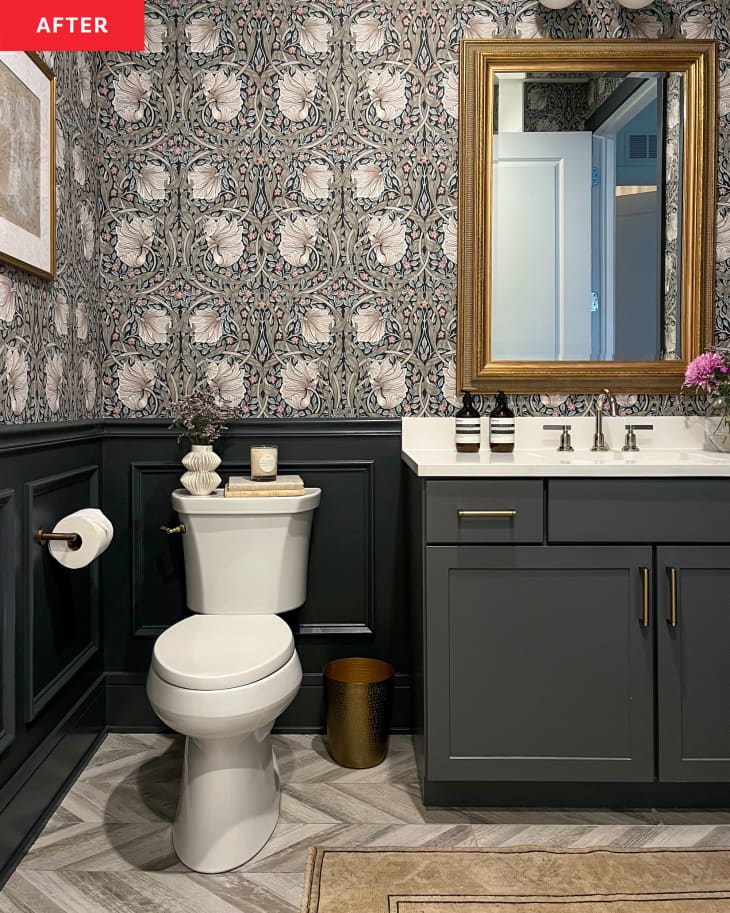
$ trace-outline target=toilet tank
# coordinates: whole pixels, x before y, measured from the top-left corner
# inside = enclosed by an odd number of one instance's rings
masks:
[[[207,496],[194,496],[181,489],[172,492],[172,503],[186,529],[183,535],[187,604],[191,611],[207,614],[278,614],[294,609],[303,604],[306,596],[309,544],[313,513],[320,502],[321,489],[307,488],[303,497],[225,498],[221,489]]]

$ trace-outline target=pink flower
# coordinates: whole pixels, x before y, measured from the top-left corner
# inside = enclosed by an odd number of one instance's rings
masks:
[[[697,357],[688,365],[683,386],[688,387],[696,387],[709,393],[716,382],[715,372],[719,370],[724,372],[725,362],[718,353],[708,352]]]

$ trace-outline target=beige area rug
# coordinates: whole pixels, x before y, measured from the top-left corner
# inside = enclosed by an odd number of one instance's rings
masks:
[[[311,849],[302,913],[730,913],[730,849],[552,849],[519,847],[488,849],[347,849],[323,847]]]

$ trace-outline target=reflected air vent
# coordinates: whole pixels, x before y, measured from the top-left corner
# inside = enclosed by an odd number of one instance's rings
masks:
[[[657,138],[655,134],[630,134],[628,146],[628,159],[631,161],[652,160],[656,160],[657,156]]]

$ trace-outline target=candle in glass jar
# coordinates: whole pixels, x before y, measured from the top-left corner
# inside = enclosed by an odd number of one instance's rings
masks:
[[[277,445],[262,444],[252,446],[250,451],[251,473],[251,479],[254,481],[271,481],[276,479],[277,475],[278,451]]]

